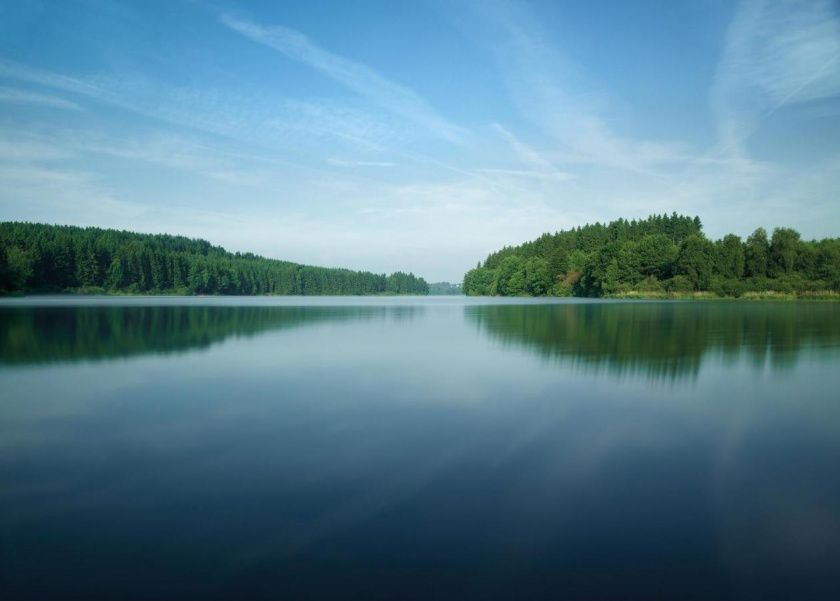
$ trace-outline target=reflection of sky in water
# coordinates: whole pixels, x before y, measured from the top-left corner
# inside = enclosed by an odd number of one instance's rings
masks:
[[[534,307],[507,304],[501,317],[495,307],[418,301],[420,306],[389,305],[346,309],[251,316],[226,333],[223,326],[213,346],[185,346],[176,354],[138,351],[109,361],[69,361],[62,346],[55,364],[46,346],[36,363],[0,365],[0,534],[19,551],[0,550],[11,586],[35,586],[38,570],[49,569],[66,590],[92,591],[89,579],[155,593],[155,580],[207,593],[309,591],[324,593],[385,591],[397,596],[427,597],[468,585],[476,597],[568,592],[584,598],[621,592],[643,597],[760,598],[774,591],[821,594],[838,591],[832,569],[840,563],[840,482],[840,415],[835,398],[838,385],[835,309],[804,308],[821,319],[820,334],[808,318],[766,308],[765,331],[753,319],[742,322],[742,343],[719,343],[715,331],[731,325],[731,316],[695,320],[686,343],[692,369],[653,378],[644,360],[660,361],[662,349],[639,344],[639,357],[623,364],[620,353],[634,345],[592,331],[604,353],[566,332],[563,340],[527,336],[546,316],[528,314]],[[645,316],[623,314],[617,331],[641,339],[648,331]],[[761,354],[754,348],[761,339],[773,341]],[[772,360],[777,348],[785,348],[785,361]],[[795,329],[772,321],[798,319]]]

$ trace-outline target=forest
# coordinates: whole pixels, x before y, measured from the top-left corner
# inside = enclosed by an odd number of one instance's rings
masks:
[[[14,222],[1,222],[0,227],[0,294],[73,292],[99,293],[212,295],[427,295],[429,290],[426,281],[410,273],[377,274],[346,269],[317,267],[267,258],[249,253],[231,253],[204,240],[168,235],[143,234],[109,229]]]
[[[515,296],[570,296],[593,297],[672,296],[706,294],[724,297],[755,296],[759,294],[784,294],[804,296],[818,294],[833,296],[840,290],[840,237],[807,242],[792,228],[778,227],[771,234],[759,227],[745,241],[733,233],[713,242],[704,235],[700,218],[674,214],[654,215],[642,220],[618,220],[605,224],[597,223],[542,236],[519,246],[501,248],[464,275],[463,290],[468,295]]]

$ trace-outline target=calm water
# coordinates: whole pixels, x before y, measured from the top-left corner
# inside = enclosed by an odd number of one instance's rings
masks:
[[[840,599],[840,303],[497,302],[459,299],[166,299],[4,301],[0,306],[0,586],[5,599],[305,599],[318,598],[469,599]]]

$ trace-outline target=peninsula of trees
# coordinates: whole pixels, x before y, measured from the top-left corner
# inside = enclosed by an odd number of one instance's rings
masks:
[[[428,284],[421,278],[409,273],[398,272],[388,275],[334,268],[315,267],[266,258],[249,253],[231,253],[206,241],[179,236],[143,234],[107,229],[11,222],[2,222],[0,226],[0,293],[83,292],[95,293],[245,295],[349,295],[428,294]]]
[[[659,296],[704,293],[727,297],[769,292],[801,295],[810,292],[837,293],[840,289],[840,237],[806,242],[794,229],[779,227],[769,236],[763,228],[756,229],[745,241],[732,233],[715,242],[704,237],[700,218],[674,215],[654,215],[642,220],[619,220],[606,224],[598,223],[542,236],[533,241],[492,253],[464,276],[463,291],[468,295],[531,296]]]

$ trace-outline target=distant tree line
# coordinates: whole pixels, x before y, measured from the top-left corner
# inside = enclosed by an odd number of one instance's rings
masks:
[[[429,295],[459,295],[463,294],[460,283],[454,284],[447,282],[435,282],[429,284]]]
[[[388,275],[334,268],[315,267],[266,258],[249,253],[231,253],[204,240],[176,236],[143,234],[107,229],[11,222],[2,222],[0,226],[0,293],[59,292],[69,291],[116,292],[139,294],[164,293],[222,295],[329,295],[428,294],[428,284],[421,278],[409,273],[398,272]]]
[[[747,292],[773,291],[787,293],[840,290],[840,238],[811,241],[802,240],[799,233],[789,228],[776,228],[770,237],[763,228],[756,229],[745,241],[732,233],[715,242],[704,237],[700,218],[674,215],[654,215],[642,220],[619,220],[606,224],[598,223],[542,236],[533,241],[492,253],[464,276],[463,291],[468,295],[531,296],[578,296],[595,297],[619,295],[626,293],[684,293],[707,291],[723,296],[739,296]]]

